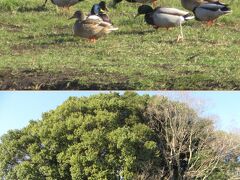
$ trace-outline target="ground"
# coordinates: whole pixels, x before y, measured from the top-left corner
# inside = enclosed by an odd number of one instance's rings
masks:
[[[95,44],[73,36],[72,31],[73,20],[68,20],[75,10],[80,9],[87,13],[96,1],[85,0],[77,4],[68,12],[59,11],[49,0],[45,8],[41,7],[45,0],[26,0],[22,2],[15,0],[1,0],[0,6],[0,89],[16,89],[20,90],[27,89],[51,89],[118,90],[162,90],[166,89],[177,90],[225,90],[240,89],[240,10],[240,0],[225,0],[233,8],[233,13],[219,18],[217,22],[211,27],[194,20],[186,22],[183,27],[184,37],[184,42],[175,43],[180,30],[178,27],[169,30],[161,29],[156,30],[146,24],[142,16],[134,18],[139,4],[133,4],[123,1],[115,8],[110,8],[109,14],[115,26],[119,27],[119,31],[111,33],[110,35],[100,39]],[[183,9],[179,0],[158,0],[159,5]],[[111,2],[107,0],[107,5]]]

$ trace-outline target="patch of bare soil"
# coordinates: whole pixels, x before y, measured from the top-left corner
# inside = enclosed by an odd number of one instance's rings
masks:
[[[69,69],[63,72],[56,73],[52,74],[49,72],[45,72],[39,69],[33,69],[35,70],[27,69],[23,69],[16,72],[9,69],[0,71],[0,90],[107,90],[120,90],[118,89],[129,90],[136,88],[130,85],[127,79],[123,79],[118,83],[107,83],[103,81],[97,82],[84,82],[84,83],[79,80],[83,74],[78,73],[73,70]]]
[[[21,32],[23,27],[19,25],[9,24],[4,23],[0,22],[0,28],[3,28],[10,32]]]

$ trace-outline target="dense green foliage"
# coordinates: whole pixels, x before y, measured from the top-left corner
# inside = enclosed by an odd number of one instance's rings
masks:
[[[89,176],[89,179],[116,179],[118,174],[130,180],[134,172],[139,170],[143,164],[152,159],[157,161],[158,157],[158,152],[156,148],[156,144],[153,140],[154,135],[152,130],[144,124],[144,119],[141,112],[145,108],[148,97],[131,97],[127,95],[121,97],[115,93],[111,95],[102,95],[79,99],[75,98],[71,98],[54,111],[43,114],[43,120],[38,122],[31,122],[30,125],[21,131],[12,131],[2,137],[1,152],[1,176],[10,179],[22,178],[27,179],[42,179],[46,177],[57,179],[68,179],[71,177],[74,179],[85,179]]]
[[[175,177],[177,173],[185,177],[193,177],[187,173],[186,158],[189,149],[176,147],[180,152],[176,157],[173,153],[171,146],[165,137],[168,136],[168,139],[177,135],[173,133],[167,134],[167,131],[171,132],[172,126],[167,123],[161,124],[153,118],[155,117],[162,117],[161,123],[169,118],[173,119],[177,127],[186,127],[180,125],[186,116],[189,128],[184,129],[184,140],[179,136],[178,141],[182,142],[182,147],[191,145],[193,150],[193,161],[190,162],[189,167],[195,159],[199,158],[198,164],[213,156],[210,145],[205,149],[200,147],[202,141],[209,139],[213,140],[213,133],[209,134],[207,131],[212,127],[212,122],[208,120],[204,120],[198,117],[195,111],[184,104],[170,101],[165,98],[161,98],[156,101],[152,97],[146,96],[140,96],[135,93],[128,92],[122,95],[116,93],[108,94],[102,94],[89,97],[76,98],[72,97],[54,110],[44,113],[41,120],[35,121],[31,121],[28,126],[20,130],[12,130],[1,137],[0,150],[0,176],[7,180],[20,179],[32,179],[36,180],[51,179],[75,179],[119,179],[122,177],[127,180],[143,178],[150,179]],[[170,116],[166,117],[166,111],[170,112]],[[197,131],[193,130],[195,125],[197,126]],[[216,166],[220,169],[225,166]],[[202,177],[196,174],[195,177]],[[153,109],[153,105],[158,107]],[[194,136],[189,135],[194,132]],[[181,144],[176,141],[176,145]],[[214,172],[219,172],[216,168]]]
[[[109,14],[115,26],[119,27],[119,30],[100,40],[94,45],[82,39],[73,37],[72,32],[73,20],[67,20],[78,8],[88,13],[93,3],[98,1],[86,0],[74,6],[70,13],[64,14],[57,12],[55,6],[48,2],[46,8],[40,8],[45,0],[0,0],[0,89],[7,89],[113,89],[211,89],[239,89],[240,85],[239,73],[240,57],[239,45],[240,13],[239,8],[240,0],[223,0],[227,3],[231,3],[233,13],[219,18],[216,25],[210,28],[203,24],[194,20],[187,22],[183,27],[185,41],[178,43],[174,43],[179,33],[179,28],[174,28],[168,31],[164,29],[155,30],[144,22],[142,15],[134,19],[138,5],[124,1],[119,4],[116,9],[110,8]],[[158,0],[158,5],[182,8],[179,0]],[[112,1],[107,0],[108,4]]]

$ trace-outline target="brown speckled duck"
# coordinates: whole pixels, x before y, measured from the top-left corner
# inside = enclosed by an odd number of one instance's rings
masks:
[[[118,30],[118,28],[112,26],[112,24],[103,21],[100,17],[95,15],[85,16],[82,11],[76,11],[74,14],[70,19],[76,18],[77,19],[73,27],[73,32],[75,36],[78,36],[84,38],[89,39],[90,42],[96,42],[97,39],[113,31]]]

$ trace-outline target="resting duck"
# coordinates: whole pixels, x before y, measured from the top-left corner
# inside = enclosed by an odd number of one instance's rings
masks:
[[[177,43],[180,39],[183,40],[182,23],[183,23],[187,20],[195,18],[189,14],[189,12],[184,11],[174,8],[158,7],[154,9],[151,7],[147,5],[143,5],[138,8],[138,12],[137,16],[141,14],[145,14],[145,20],[147,24],[151,25],[155,28],[163,27],[169,29],[167,28],[178,26],[180,26],[180,33],[182,33],[178,36],[177,41]]]
[[[94,15],[94,14],[97,15],[101,12],[109,11],[106,5],[106,2],[104,1],[99,2],[101,3],[95,4],[93,5],[91,10],[91,14]]]
[[[201,4],[201,5],[195,8],[194,8],[193,12],[195,16],[195,19],[199,21],[207,21],[208,26],[209,25],[212,25],[214,20],[221,16],[226,14],[231,13],[231,9],[227,7],[227,5],[222,4],[208,3],[204,3],[206,4]]]
[[[72,17],[68,19],[78,18],[77,19],[73,27],[73,31],[75,36],[79,36],[83,38],[86,38],[90,40],[90,42],[96,42],[97,39],[115,30],[117,30],[119,29],[114,27],[109,23],[105,22],[99,17],[95,15],[91,15],[87,17],[86,18],[82,11],[76,11]]]
[[[201,5],[202,4],[211,3],[224,5],[225,4],[218,1],[220,0],[181,0],[181,3],[184,8],[190,11],[191,11],[195,10],[193,9]]]
[[[82,0],[51,0],[51,2],[61,8],[64,8],[69,9],[69,7],[74,5],[81,1],[84,1]],[[45,6],[48,0],[45,0],[45,2],[43,6]]]
[[[142,3],[140,4],[152,3],[152,6],[155,8],[157,5],[157,0],[126,0],[127,2],[134,3]],[[123,0],[113,0],[112,6],[115,7],[117,7],[115,6]]]
[[[102,18],[104,20],[102,21],[108,22],[112,24],[112,23],[109,17],[106,12],[108,12],[109,11],[106,5],[106,2],[105,1],[101,1],[99,4],[95,4],[92,6],[90,14],[92,15],[96,15]]]

